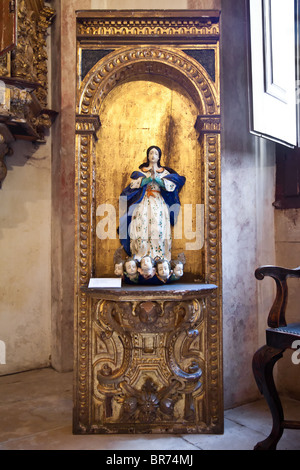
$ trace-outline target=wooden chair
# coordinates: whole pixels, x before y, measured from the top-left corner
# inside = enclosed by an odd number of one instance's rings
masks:
[[[273,368],[276,362],[283,356],[283,352],[287,349],[297,349],[291,346],[295,340],[300,341],[300,323],[287,324],[285,317],[288,295],[287,279],[290,277],[300,278],[300,267],[293,269],[289,269],[273,266],[263,266],[256,270],[255,275],[258,280],[262,280],[266,276],[270,276],[275,280],[277,288],[276,297],[268,317],[268,327],[266,331],[266,344],[255,353],[253,359],[253,371],[256,382],[260,391],[266,400],[272,414],[273,424],[270,435],[264,440],[256,444],[253,450],[276,450],[277,444],[281,437],[284,429],[300,429],[300,421],[289,421],[285,420],[282,406],[273,378]]]

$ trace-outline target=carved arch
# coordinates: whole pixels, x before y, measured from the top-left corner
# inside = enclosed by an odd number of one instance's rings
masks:
[[[101,103],[113,88],[121,83],[142,77],[149,78],[149,76],[166,77],[182,85],[190,95],[202,115],[212,115],[219,114],[219,107],[216,92],[206,71],[203,66],[183,52],[173,47],[142,46],[120,48],[101,59],[90,71],[83,80],[80,88],[77,112],[81,115],[99,115]]]

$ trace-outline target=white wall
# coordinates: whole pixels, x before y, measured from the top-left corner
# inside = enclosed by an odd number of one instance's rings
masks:
[[[252,358],[255,351],[264,344],[265,321],[273,291],[271,284],[266,281],[263,289],[254,276],[255,269],[262,264],[274,264],[275,258],[274,229],[274,210],[273,206],[275,182],[275,148],[273,143],[253,136],[249,133],[248,114],[247,44],[246,39],[245,2],[230,0],[222,0],[222,13],[221,84],[222,90],[221,105],[222,127],[222,193],[223,295],[224,375],[224,399],[225,407],[235,406],[258,397],[258,391],[252,375]]]
[[[0,191],[1,202],[0,215],[0,250],[1,254],[0,291],[1,300],[0,309],[0,340],[4,341],[6,346],[6,364],[0,365],[0,375],[36,368],[49,365],[50,345],[50,321],[51,307],[50,284],[50,238],[51,216],[51,188],[50,184],[51,168],[51,154],[50,137],[46,145],[36,146],[29,142],[20,141],[13,144],[13,155],[6,158],[8,173]]]
[[[0,281],[0,340],[5,342],[6,364],[0,364],[0,375],[4,375],[37,368],[48,367],[51,363],[51,173],[51,159],[52,131],[48,129],[45,133],[45,143],[39,145],[26,141],[15,141],[11,146],[13,155],[6,157],[7,175],[0,190],[1,205],[0,210],[0,248],[1,258]],[[51,56],[51,27],[47,39],[47,55]],[[51,86],[48,87],[48,105],[51,109]],[[51,60],[48,64],[49,78],[51,75]]]

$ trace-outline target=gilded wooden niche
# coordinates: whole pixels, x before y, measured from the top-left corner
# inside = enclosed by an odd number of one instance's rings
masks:
[[[96,12],[77,13],[78,64],[77,73],[76,164],[76,263],[75,322],[76,328],[74,433],[101,432],[223,432],[222,380],[220,198],[219,12],[174,11]],[[169,288],[141,289],[123,286],[119,291],[88,289],[89,278],[113,277],[113,254],[120,245],[117,232],[119,211],[119,195],[131,173],[145,158],[146,149],[151,145],[158,145],[162,150],[162,164],[170,166],[187,178],[181,194],[181,232],[173,235],[175,256],[184,250],[186,258],[185,280],[180,285]],[[98,227],[108,214],[111,207],[116,209],[108,224],[110,237],[99,237]]]

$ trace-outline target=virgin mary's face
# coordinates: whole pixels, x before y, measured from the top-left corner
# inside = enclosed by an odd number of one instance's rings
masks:
[[[157,149],[156,148],[152,148],[150,151],[148,156],[150,164],[151,163],[157,163],[159,159],[159,153]]]

